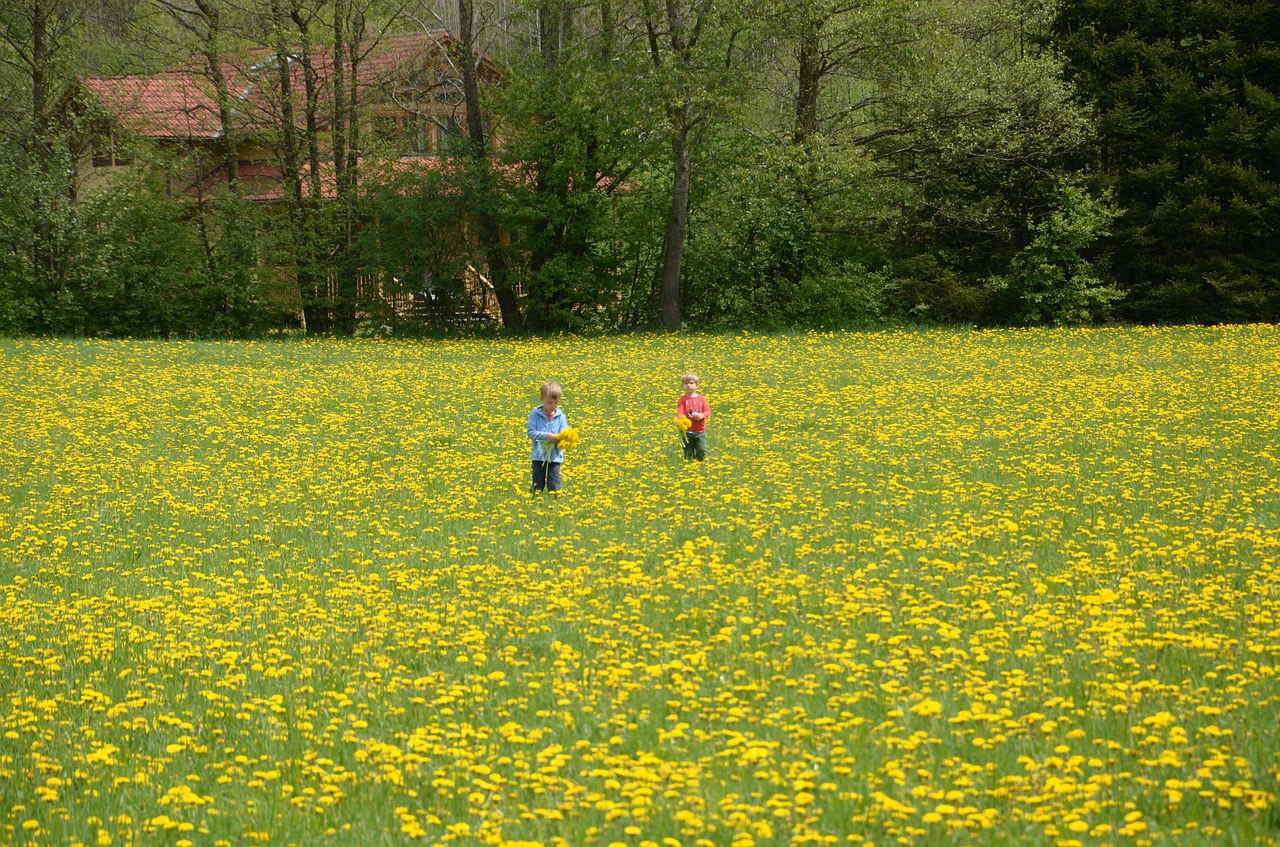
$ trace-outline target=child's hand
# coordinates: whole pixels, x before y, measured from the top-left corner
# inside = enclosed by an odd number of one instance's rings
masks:
[[[554,444],[558,442],[560,435],[559,433],[551,433],[547,435],[547,440]]]

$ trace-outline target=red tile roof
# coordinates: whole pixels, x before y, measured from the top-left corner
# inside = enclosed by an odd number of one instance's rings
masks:
[[[94,78],[82,80],[82,85],[108,113],[114,115],[125,129],[142,137],[159,138],[217,138],[221,128],[216,102],[204,77],[187,72],[174,71],[155,75]]]
[[[188,66],[155,74],[82,79],[83,88],[111,115],[115,116],[125,129],[144,137],[178,139],[215,139],[221,135],[221,124],[212,85],[198,60]],[[278,80],[272,70],[276,52],[260,46],[222,64],[239,133],[250,136],[271,131],[279,123]],[[442,30],[384,37],[361,48],[357,90],[367,93],[412,81],[414,74],[423,69],[423,59],[458,45],[457,38]],[[334,69],[331,48],[316,47],[311,58],[322,93]],[[291,84],[298,100],[295,111],[300,126],[305,117],[301,106],[305,80],[300,61],[291,61]],[[492,80],[498,76],[493,64],[482,58],[482,74]],[[328,97],[319,106],[319,115],[325,123],[333,108]]]

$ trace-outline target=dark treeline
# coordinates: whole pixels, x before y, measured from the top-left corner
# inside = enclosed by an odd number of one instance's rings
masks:
[[[300,325],[315,334],[500,321],[508,331],[609,330],[643,327],[764,328],[930,322],[1006,325],[1277,320],[1280,306],[1280,3],[1275,0],[973,0],[163,0],[0,0],[0,334],[253,335]],[[214,146],[164,142],[129,129],[88,95],[93,80],[178,69],[204,93]],[[386,44],[447,29],[429,72],[373,85]]]

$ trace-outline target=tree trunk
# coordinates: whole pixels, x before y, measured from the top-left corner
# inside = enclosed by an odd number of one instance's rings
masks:
[[[272,8],[277,80],[281,109],[281,168],[287,193],[286,204],[299,289],[302,293],[304,314],[308,334],[320,334],[331,330],[331,306],[323,275],[316,272],[315,247],[308,205],[303,194],[291,67],[291,58],[286,37],[287,20],[279,0],[272,0]]]
[[[228,182],[233,185],[238,181],[238,155],[231,100],[223,68],[220,45],[221,23],[220,11],[217,5],[209,0],[196,0],[196,5],[206,22],[204,48],[210,79],[213,85],[223,137]]]
[[[795,145],[803,145],[818,131],[818,99],[822,69],[822,60],[820,52],[820,27],[807,20],[799,37],[798,52],[796,114],[796,120],[793,138]]]
[[[284,22],[278,2],[273,2],[273,11],[276,15],[276,42],[274,46],[277,65],[277,82],[279,90],[281,110],[282,164],[283,174],[289,193],[291,207],[299,211],[303,205],[302,184],[298,154],[297,128],[295,123],[294,100],[292,85],[291,59],[285,37]]]
[[[337,186],[340,224],[336,261],[340,307],[340,320],[345,333],[354,334],[356,328],[358,299],[357,269],[354,265],[354,249],[358,192],[360,153],[360,116],[359,77],[361,61],[361,45],[365,32],[364,12],[352,6],[349,10],[350,17],[345,28],[348,69],[346,76],[346,164],[343,179]]]
[[[660,294],[663,327],[668,330],[678,330],[681,324],[680,282],[685,235],[688,213],[691,166],[688,139],[688,130],[684,125],[687,120],[687,108],[682,108],[674,121],[677,127],[671,139],[673,170],[673,184],[671,205],[668,221]]]
[[[32,29],[31,68],[33,122],[33,131],[37,145],[45,143],[47,132],[47,73],[50,60],[50,52],[48,40],[48,11],[44,0],[35,0],[33,6]]]
[[[707,116],[705,112],[696,113],[691,102],[695,99],[690,87],[700,36],[711,12],[714,0],[699,0],[685,9],[678,0],[665,0],[661,10],[650,0],[644,0],[642,8],[651,61],[656,75],[670,77],[668,66],[678,71],[674,76],[685,78],[664,94],[668,127],[671,137],[673,184],[659,292],[663,327],[673,331],[679,329],[682,321],[680,292],[683,252],[689,208],[691,172],[691,133]]]
[[[554,91],[562,35],[560,14],[550,3],[543,2],[537,9],[539,49],[545,81],[539,89],[540,101],[538,112],[544,125],[554,122],[553,110],[557,95]],[[548,293],[538,277],[541,271],[559,250],[559,233],[542,232],[532,243],[529,261],[529,286],[526,291],[525,323],[531,330],[540,331],[550,328],[546,318]],[[549,177],[556,170],[560,149],[553,137],[547,144],[546,150],[535,170],[535,195],[541,197],[554,193],[559,197],[561,187],[551,184]]]
[[[497,299],[503,326],[508,329],[522,328],[522,319],[516,294],[510,283],[509,275],[501,243],[501,232],[495,217],[486,206],[493,193],[493,170],[488,158],[487,141],[480,101],[474,31],[474,12],[472,0],[458,0],[459,23],[461,50],[460,62],[462,71],[468,138],[468,148],[482,196],[475,214],[489,272],[489,279]]]
[[[346,28],[348,46],[348,62],[346,106],[347,112],[347,164],[344,184],[349,198],[354,198],[358,187],[361,137],[359,82],[360,65],[362,61],[361,46],[365,33],[365,22],[362,12],[356,12]],[[354,208],[349,206],[347,211],[354,212]]]
[[[803,221],[795,222],[803,225],[805,237],[793,243],[779,255],[776,278],[789,284],[793,291],[800,285],[806,272],[814,211],[817,205],[819,173],[813,147],[819,128],[818,107],[823,77],[830,70],[822,51],[822,31],[825,21],[820,17],[804,16],[800,22],[797,43],[795,122],[793,133],[793,145],[798,156],[794,171],[797,192],[806,216]]]
[[[48,84],[47,75],[51,59],[48,28],[50,11],[43,0],[34,0],[32,22],[31,71],[33,121],[32,128],[32,158],[41,188],[33,198],[34,218],[33,264],[47,294],[53,294],[62,286],[56,268],[51,206],[48,181],[50,164],[52,160],[52,146],[49,142],[47,114]]]
[[[309,189],[310,199],[313,206],[322,200],[322,186],[320,168],[318,117],[318,82],[311,50],[310,19],[304,16],[298,3],[294,2],[291,9],[291,17],[301,36],[301,60],[304,72],[306,138],[308,147],[309,181]]]
[[[342,0],[334,0],[333,35],[333,70],[332,74],[333,100],[333,124],[332,128],[333,158],[335,173],[335,183],[339,185],[344,184],[347,161],[347,147],[346,124],[347,113],[345,75],[347,4]]]
[[[601,59],[606,62],[611,61],[614,54],[614,16],[611,1],[603,0],[600,4],[601,48]]]

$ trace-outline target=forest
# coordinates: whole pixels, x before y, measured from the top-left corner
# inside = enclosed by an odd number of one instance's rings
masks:
[[[248,337],[287,332],[338,335],[456,330],[512,333],[866,327],[900,323],[993,326],[1276,322],[1280,312],[1280,2],[1270,0],[379,0],[0,0],[0,335]],[[132,122],[127,116],[161,101],[187,128]],[[118,92],[135,91],[132,113]]]

